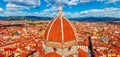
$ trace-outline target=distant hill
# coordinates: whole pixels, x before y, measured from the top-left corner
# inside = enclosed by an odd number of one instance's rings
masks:
[[[120,18],[108,17],[85,17],[81,18],[70,18],[70,20],[83,21],[92,21],[90,22],[94,21],[92,22],[96,21],[99,22],[100,21],[104,22],[111,21],[120,21]]]
[[[31,16],[10,16],[8,17],[0,17],[0,20],[10,20],[8,21],[17,20],[51,20],[53,18],[49,17],[43,17]]]
[[[78,18],[68,18],[68,19],[76,21],[88,21],[93,22],[91,21],[95,22],[94,21],[100,22],[99,21],[105,22],[112,21],[120,21],[120,18],[108,17],[82,17]],[[44,17],[30,16],[10,16],[8,17],[0,17],[0,20],[10,20],[8,21],[17,20],[50,20],[54,18],[52,17]]]

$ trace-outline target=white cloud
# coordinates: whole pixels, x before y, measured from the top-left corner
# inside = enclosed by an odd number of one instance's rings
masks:
[[[9,3],[6,5],[6,10],[22,10],[31,8],[35,8],[40,6],[40,0],[3,0]]]
[[[9,3],[6,5],[6,10],[20,10],[29,9],[29,7],[25,6],[17,5]]]
[[[84,11],[71,13],[72,12],[64,12],[64,15],[68,18],[82,17],[119,17],[120,19],[120,8],[106,8],[102,9],[93,9]],[[20,16],[31,15],[36,16],[49,17],[53,17],[57,16],[57,8],[55,7],[51,7],[51,8],[43,10],[44,11],[32,13],[19,11],[11,11],[13,12],[9,11],[5,11],[4,13],[0,13],[0,16],[12,16],[10,15],[15,16]],[[53,9],[54,9],[54,10],[53,11]]]
[[[47,17],[53,17],[57,16],[58,7],[52,6],[52,7],[45,9],[44,10],[40,12],[36,12],[31,15],[36,16]]]
[[[45,12],[45,11],[48,12],[53,12],[58,10],[58,8],[53,6],[47,9],[42,10]]]
[[[26,6],[35,7],[39,7],[40,5],[40,0],[3,0],[9,3],[16,4],[17,5]]]
[[[120,8],[107,8],[103,9],[93,9],[85,11],[78,12],[74,13],[69,13],[67,11],[65,15],[67,16],[76,17],[119,17],[120,19]]]
[[[68,18],[82,17],[119,17],[120,19],[120,8],[106,8],[102,9],[93,9],[84,11],[71,13],[72,12],[64,12],[64,15]],[[45,11],[39,12],[34,13],[35,16],[39,16],[48,17],[53,17],[57,16],[57,12],[53,12],[47,11],[43,10]]]
[[[50,6],[51,4],[51,6],[60,4],[67,5],[71,5],[69,6],[73,5],[76,5],[82,3],[88,3],[93,1],[100,2],[105,2],[105,4],[113,3],[120,2],[120,0],[43,0],[47,3],[49,4],[46,6]]]
[[[64,15],[68,18],[82,17],[119,17],[120,19],[120,8],[106,8],[102,9],[93,9],[84,11],[71,13],[72,12],[64,12]],[[34,13],[35,16],[39,16],[48,17],[53,17],[57,16],[57,11],[55,10],[51,10],[55,8],[53,7],[52,7],[52,8],[41,11],[43,12],[38,12]]]
[[[120,0],[108,0],[108,2],[106,2],[106,4],[113,3],[119,2]]]
[[[11,11],[13,12],[9,11],[4,11],[6,12],[0,13],[0,16],[23,16],[30,15],[30,13],[21,11]]]
[[[4,9],[0,8],[0,12],[4,11],[2,10]]]
[[[66,3],[68,5],[75,5],[79,4],[79,0],[73,0],[69,1],[67,0],[63,0],[63,3]]]
[[[80,0],[80,3],[84,3],[91,2],[91,0]]]
[[[99,1],[105,1],[103,0],[96,0]]]
[[[96,1],[101,2],[107,1],[109,0],[98,0]]]
[[[48,17],[55,17],[57,14],[57,12],[35,12],[34,15],[35,16]]]
[[[43,0],[47,3],[49,4],[47,5],[57,5],[61,4],[66,5],[77,5],[79,2],[79,0]]]

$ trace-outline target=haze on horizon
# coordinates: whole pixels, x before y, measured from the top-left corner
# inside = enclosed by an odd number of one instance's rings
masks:
[[[83,17],[115,17],[120,18],[120,0],[0,0],[0,16],[34,16],[49,17],[55,17],[57,15],[57,11],[60,4],[64,5],[63,6],[63,9],[65,16],[70,18]]]

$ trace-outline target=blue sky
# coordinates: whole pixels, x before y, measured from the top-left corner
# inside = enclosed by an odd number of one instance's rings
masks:
[[[64,15],[67,17],[73,18],[78,17],[119,17],[120,19],[120,0],[0,0],[0,16],[28,16],[28,15],[32,16],[36,16],[51,17],[55,17],[57,15],[57,11],[60,4],[64,5],[63,6]]]

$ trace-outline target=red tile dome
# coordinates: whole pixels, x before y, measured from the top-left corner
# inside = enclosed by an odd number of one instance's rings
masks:
[[[69,41],[74,40],[76,39],[75,35],[74,30],[72,27],[72,26],[68,20],[64,17],[56,17],[48,26],[46,30],[44,35],[45,39],[49,40],[50,41],[61,42],[65,42]]]
[[[57,42],[62,43],[66,42],[73,41],[75,42],[76,38],[74,29],[72,25],[68,19],[64,17],[62,13],[62,9],[60,7],[59,11],[58,16],[51,21],[45,31],[44,35],[44,39],[48,41]]]

